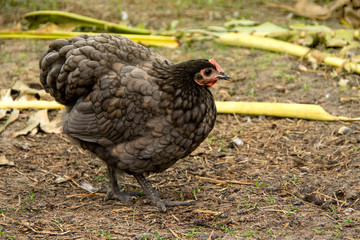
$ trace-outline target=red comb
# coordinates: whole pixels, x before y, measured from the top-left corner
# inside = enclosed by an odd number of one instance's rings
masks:
[[[219,72],[223,72],[222,68],[216,63],[215,59],[210,59],[209,62],[214,65],[217,71]]]

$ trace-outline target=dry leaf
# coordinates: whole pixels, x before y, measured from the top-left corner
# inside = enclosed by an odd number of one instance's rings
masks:
[[[68,23],[70,24],[66,24],[60,25],[62,26],[49,22],[46,23],[41,25],[40,25],[39,29],[36,30],[39,31],[50,32],[58,30],[59,31],[66,31],[70,32],[75,30],[77,26],[74,24]]]
[[[20,95],[33,95],[37,94],[40,90],[34,89],[35,88],[30,88],[29,86],[24,83],[20,81],[18,81],[13,85],[12,90],[19,91],[20,93]]]
[[[17,120],[19,116],[20,110],[16,109],[13,109],[9,117],[6,121],[1,127],[0,125],[0,133],[4,131],[6,127],[16,120]]]
[[[356,28],[360,26],[360,9],[356,8],[353,7],[355,6],[347,5],[344,9],[344,20],[350,25]]]
[[[326,7],[323,7],[313,3],[313,1],[309,0],[301,0],[297,2],[293,9],[293,11],[295,14],[311,18],[322,19],[327,19],[331,13],[329,11]]]
[[[61,126],[62,118],[58,115],[62,115],[60,114],[59,114],[51,121],[49,121],[48,117],[46,122],[45,120],[40,122],[40,129],[46,133],[61,133]]]
[[[11,96],[11,89],[1,89],[0,94],[0,101],[13,101],[12,97]],[[4,118],[5,117],[7,112],[10,109],[0,109],[0,119]]]
[[[4,118],[6,116],[7,110],[5,109],[0,109],[0,119]]]
[[[335,11],[342,7],[343,7],[351,1],[349,0],[340,0],[334,1],[331,5],[323,6],[316,4],[311,0],[300,0],[295,4],[294,8],[293,6],[279,3],[273,3],[269,4],[270,6],[282,8],[294,13],[297,15],[316,19],[323,20],[327,19],[332,16]]]
[[[320,20],[325,20],[336,15],[342,17],[341,22],[342,20],[343,24],[350,25],[356,28],[360,26],[360,10],[359,8],[360,4],[360,0],[340,0],[334,1],[330,4],[323,6],[316,4],[311,0],[299,0],[294,6],[278,3],[270,3],[269,6],[278,7],[285,9],[296,14],[297,15]],[[342,11],[340,15],[336,13],[339,9]]]
[[[12,161],[7,159],[5,155],[1,155],[0,158],[0,166],[15,166],[15,163]]]
[[[61,131],[59,124],[61,121],[60,117],[55,118],[51,123],[48,117],[48,111],[47,109],[43,109],[38,111],[37,111],[30,115],[27,123],[25,127],[21,130],[17,131],[12,134],[12,137],[16,137],[22,135],[26,135],[30,133],[32,136],[36,134],[38,130],[39,125],[40,129],[47,133],[60,133]]]
[[[48,122],[47,110],[46,109],[44,110],[40,110],[33,113],[29,116],[29,119],[25,127],[21,130],[12,133],[12,137],[16,137],[21,135],[25,135],[29,133],[39,126],[41,121],[45,121],[42,119],[47,119]]]

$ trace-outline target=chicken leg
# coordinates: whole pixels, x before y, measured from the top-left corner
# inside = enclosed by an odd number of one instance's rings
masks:
[[[134,176],[145,192],[146,195],[152,205],[157,207],[164,212],[166,212],[166,206],[187,206],[192,204],[194,202],[190,201],[175,201],[165,200],[161,200],[157,192],[154,190],[149,181],[147,181],[145,177],[141,174],[136,174],[138,175],[134,175]]]
[[[120,191],[118,185],[117,181],[115,168],[111,167],[113,166],[108,165],[107,167],[109,176],[109,188],[105,196],[104,200],[117,199],[125,203],[129,203],[133,198],[131,195],[123,191]]]

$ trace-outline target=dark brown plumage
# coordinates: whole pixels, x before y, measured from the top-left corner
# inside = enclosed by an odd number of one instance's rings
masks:
[[[97,36],[83,35],[69,39],[60,39],[52,42],[47,52],[40,60],[41,82],[46,90],[59,102],[68,107],[67,116],[63,125],[63,131],[80,142],[82,147],[94,153],[107,164],[110,181],[110,187],[105,199],[115,198],[128,203],[130,195],[119,190],[116,178],[116,172],[121,171],[131,174],[137,179],[152,204],[165,211],[167,206],[187,204],[189,202],[173,202],[161,200],[143,176],[148,173],[164,171],[178,160],[187,156],[204,140],[213,128],[216,116],[216,109],[212,94],[208,88],[218,80],[229,78],[213,60],[193,60],[177,64],[172,63],[141,45],[121,36],[104,34]]]

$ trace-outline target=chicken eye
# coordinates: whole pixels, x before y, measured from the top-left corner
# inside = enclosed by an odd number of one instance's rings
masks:
[[[208,76],[212,73],[212,70],[210,69],[206,69],[204,72],[205,75]]]

